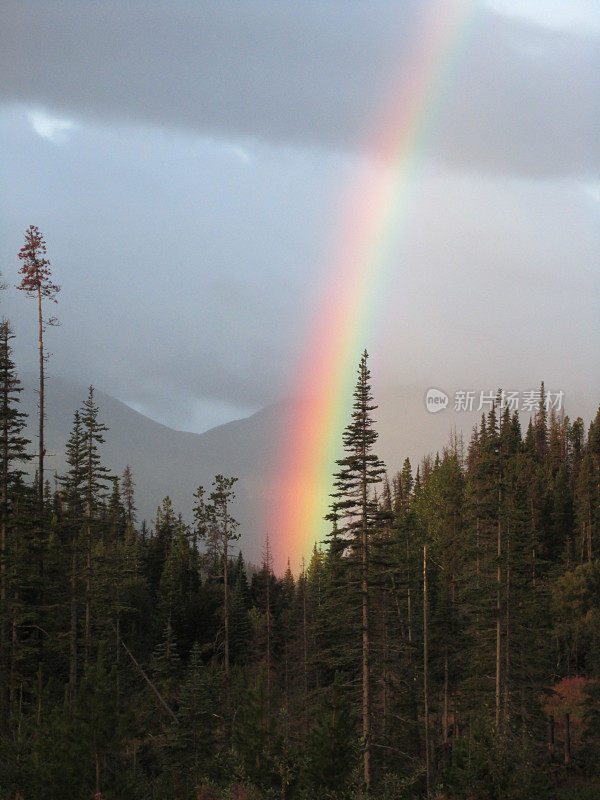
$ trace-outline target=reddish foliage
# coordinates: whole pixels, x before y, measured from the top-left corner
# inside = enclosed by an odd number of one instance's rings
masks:
[[[586,690],[595,681],[579,676],[565,677],[553,687],[551,696],[544,699],[543,706],[545,713],[558,718],[568,713],[572,721],[578,724],[581,720],[586,699]]]
[[[209,786],[200,786],[197,791],[197,800],[222,800],[222,795],[217,788]]]
[[[252,785],[236,784],[231,789],[231,800],[262,800],[262,795]],[[210,785],[202,785],[197,790],[197,800],[222,800],[223,796],[218,788]]]
[[[23,264],[18,273],[23,277],[17,288],[26,292],[29,297],[35,297],[40,290],[42,296],[56,301],[55,295],[60,291],[60,287],[51,281],[50,261],[45,257],[46,251],[46,243],[39,229],[32,224],[25,233],[25,244],[17,254]]]

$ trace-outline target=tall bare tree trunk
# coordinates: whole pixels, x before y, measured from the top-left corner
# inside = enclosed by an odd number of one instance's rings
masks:
[[[304,556],[302,562],[302,575],[304,576],[303,589],[303,667],[304,689],[304,698],[306,704],[308,697],[308,638],[307,621],[306,598],[306,577],[304,561]]]
[[[591,563],[592,559],[592,536],[591,513],[591,504],[588,499],[587,509],[588,513],[587,526],[587,551],[588,563]]]
[[[5,412],[3,421],[2,440],[2,480],[0,501],[2,518],[0,529],[0,607],[6,610],[7,592],[7,551],[6,522],[8,511],[8,416],[9,388],[7,382],[3,387],[2,406]],[[7,620],[3,613],[0,619],[0,650],[1,666],[8,666]],[[7,712],[4,718],[9,719],[7,704],[8,700],[8,686],[2,689],[2,700],[1,704],[2,710]],[[8,321],[3,321],[2,329],[3,346],[8,354]]]
[[[77,609],[77,538],[75,532],[72,537],[71,548],[71,564],[70,587],[71,594],[70,611],[69,652],[69,702],[70,712],[73,713],[76,701],[77,685]]]
[[[501,527],[500,515],[498,519],[497,536],[497,556],[498,560],[497,567],[497,582],[496,605],[496,667],[495,690],[495,720],[496,728],[498,731],[500,724],[501,681],[501,576],[501,570],[500,559],[502,550]]]
[[[95,792],[96,796],[100,795],[100,769],[99,754],[96,745],[94,749],[95,765]]]
[[[91,632],[91,572],[92,552],[91,529],[89,518],[91,513],[88,507],[88,518],[86,526],[86,587],[85,610],[84,647],[84,670],[88,664]]]
[[[410,556],[408,536],[407,534],[406,541],[406,558],[407,570],[406,568],[407,576],[407,616],[408,630],[409,652],[409,663],[412,663],[412,619],[411,596],[411,585],[410,562]]]
[[[389,694],[389,685],[390,681],[389,676],[389,665],[390,659],[387,614],[387,598],[384,599],[383,626],[384,645],[383,662],[383,671],[382,680],[383,684],[382,709],[382,733],[384,741],[387,741],[389,725]],[[387,757],[387,749],[384,749],[382,756],[382,769],[386,773]]]
[[[284,693],[285,701],[284,710],[285,718],[284,722],[285,730],[285,743],[289,742],[289,713],[290,701],[289,678],[288,644],[286,640],[284,647]]]
[[[267,696],[269,707],[271,703],[271,618],[270,595],[270,573],[271,575],[269,541],[267,537],[266,577],[266,615],[267,635],[266,658],[267,684]]]
[[[224,560],[223,567],[224,593],[224,666],[226,686],[226,703],[229,710],[231,689],[230,684],[230,667],[229,644],[229,604],[228,581],[228,559],[227,516],[226,514],[224,526],[224,539],[223,556]]]
[[[7,590],[6,563],[6,527],[4,519],[2,521],[0,539],[0,607],[6,610]],[[3,612],[0,622],[0,655],[2,668],[6,667],[8,660],[7,635],[7,621]],[[8,687],[2,688],[2,694],[0,706],[6,714],[4,718],[8,719]]]
[[[121,629],[120,622],[120,579],[119,566],[117,563],[117,575],[116,579],[117,583],[117,599],[116,622],[116,649],[115,653],[116,671],[116,684],[115,688],[116,704],[116,714],[119,715],[120,711],[121,684],[120,677],[120,633]],[[116,551],[116,544],[115,546],[115,553]]]
[[[41,517],[43,511],[44,489],[44,457],[45,453],[44,442],[44,367],[43,334],[42,305],[41,296],[41,287],[38,287],[38,313],[39,335],[39,447],[38,470],[38,504]]]
[[[370,641],[369,618],[368,547],[367,496],[366,466],[363,470],[362,491],[362,553],[361,576],[362,610],[362,722],[364,746],[364,781],[367,792],[371,789],[371,708],[370,685]]]
[[[535,588],[536,580],[536,537],[535,520],[533,504],[533,498],[530,502],[531,526],[531,537],[532,559],[532,584]]]
[[[426,795],[428,799],[431,795],[430,752],[429,719],[428,671],[428,600],[427,577],[427,546],[424,544],[423,551],[423,681],[424,703],[424,721],[425,743],[426,788]]]
[[[505,613],[505,664],[504,687],[504,714],[506,719],[509,713],[510,693],[509,686],[510,664],[510,527],[507,523],[507,537],[506,546],[507,558],[506,571],[505,602],[506,606]]]
[[[444,685],[443,708],[442,732],[445,751],[448,745],[449,709],[448,673],[448,650],[446,646],[444,657]]]
[[[548,740],[548,750],[550,759],[552,760],[554,756],[555,738],[555,720],[553,715],[549,715]]]
[[[19,584],[17,580],[17,566],[19,555],[19,535],[15,535],[13,547],[14,561],[12,565],[11,573],[13,585],[10,592],[13,602],[13,610],[11,622],[10,641],[9,668],[9,684],[8,688],[9,702],[9,710],[13,710],[16,696],[17,652],[19,641],[19,634],[17,612],[20,597]]]
[[[9,680],[9,707],[12,708],[15,700],[16,684],[16,675],[17,649],[19,641],[18,621],[15,614],[13,613],[11,633],[11,648],[10,657]],[[15,607],[17,606],[19,598],[19,593],[17,588],[14,592]]]

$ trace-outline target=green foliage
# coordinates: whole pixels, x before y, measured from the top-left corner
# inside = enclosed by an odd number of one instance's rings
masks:
[[[278,782],[277,756],[281,753],[282,742],[281,736],[276,727],[276,717],[272,712],[265,671],[261,670],[254,684],[246,686],[233,724],[232,739],[234,753],[241,765],[243,774],[252,782],[264,789],[274,788]]]
[[[600,693],[600,573],[599,549],[600,411],[589,429],[539,408],[523,436],[518,416],[495,403],[473,433],[466,455],[458,436],[440,453],[387,478],[375,453],[374,404],[365,353],[359,367],[351,421],[345,432],[330,515],[331,533],[324,548],[317,545],[299,574],[274,575],[268,552],[260,569],[248,568],[236,546],[243,533],[232,516],[235,479],[217,475],[209,495],[199,488],[193,528],[187,525],[166,496],[152,525],[137,526],[131,468],[119,480],[102,465],[101,448],[106,433],[92,390],[75,417],[66,449],[67,466],[54,491],[46,484],[43,514],[23,469],[27,455],[9,325],[0,329],[0,600],[0,798],[89,800],[99,790],[106,798],[176,800],[366,799],[364,763],[370,749],[372,796],[385,800],[423,800],[425,793],[425,707],[427,698],[431,795],[446,800],[586,799],[598,796]],[[428,697],[424,689],[425,620],[427,624]],[[423,584],[423,545],[427,545],[427,604]],[[365,651],[362,611],[367,608],[369,644]],[[368,736],[363,719],[366,704],[370,707]]]
[[[347,788],[357,761],[359,742],[352,706],[343,694],[337,675],[333,683],[323,694],[316,710],[314,726],[307,737],[305,777],[315,792],[314,796],[331,798],[339,795]]]
[[[461,738],[453,750],[451,763],[441,776],[440,784],[450,797],[460,798],[475,797],[479,800],[535,800],[546,795],[547,784],[536,753],[536,748],[527,731],[505,730],[497,731],[487,715],[483,714],[470,721],[467,735]]]

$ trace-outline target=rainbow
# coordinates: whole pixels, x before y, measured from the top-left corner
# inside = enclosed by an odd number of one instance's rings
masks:
[[[372,157],[352,190],[327,283],[306,346],[295,393],[301,397],[291,407],[281,445],[274,509],[268,524],[275,568],[280,572],[289,559],[294,570],[325,532],[323,517],[328,510],[335,459],[341,457],[341,436],[355,379],[355,371],[368,336],[373,307],[391,245],[406,228],[423,147],[431,137],[464,37],[476,6],[475,0],[443,0],[431,3],[408,68],[403,64],[403,92],[395,91],[372,151]]]

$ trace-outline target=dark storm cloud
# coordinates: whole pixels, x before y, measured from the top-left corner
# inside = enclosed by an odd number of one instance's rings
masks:
[[[300,2],[106,3],[5,1],[0,37],[2,52],[2,100],[41,105],[74,116],[174,126],[217,135],[338,148],[361,148],[368,144],[382,112],[393,94],[400,103],[411,82],[411,49],[417,41],[426,3]],[[452,77],[442,95],[433,147],[434,154],[448,162],[474,170],[534,175],[588,175],[596,169],[598,152],[597,35],[546,27],[479,8],[464,29],[464,50],[457,53]]]

